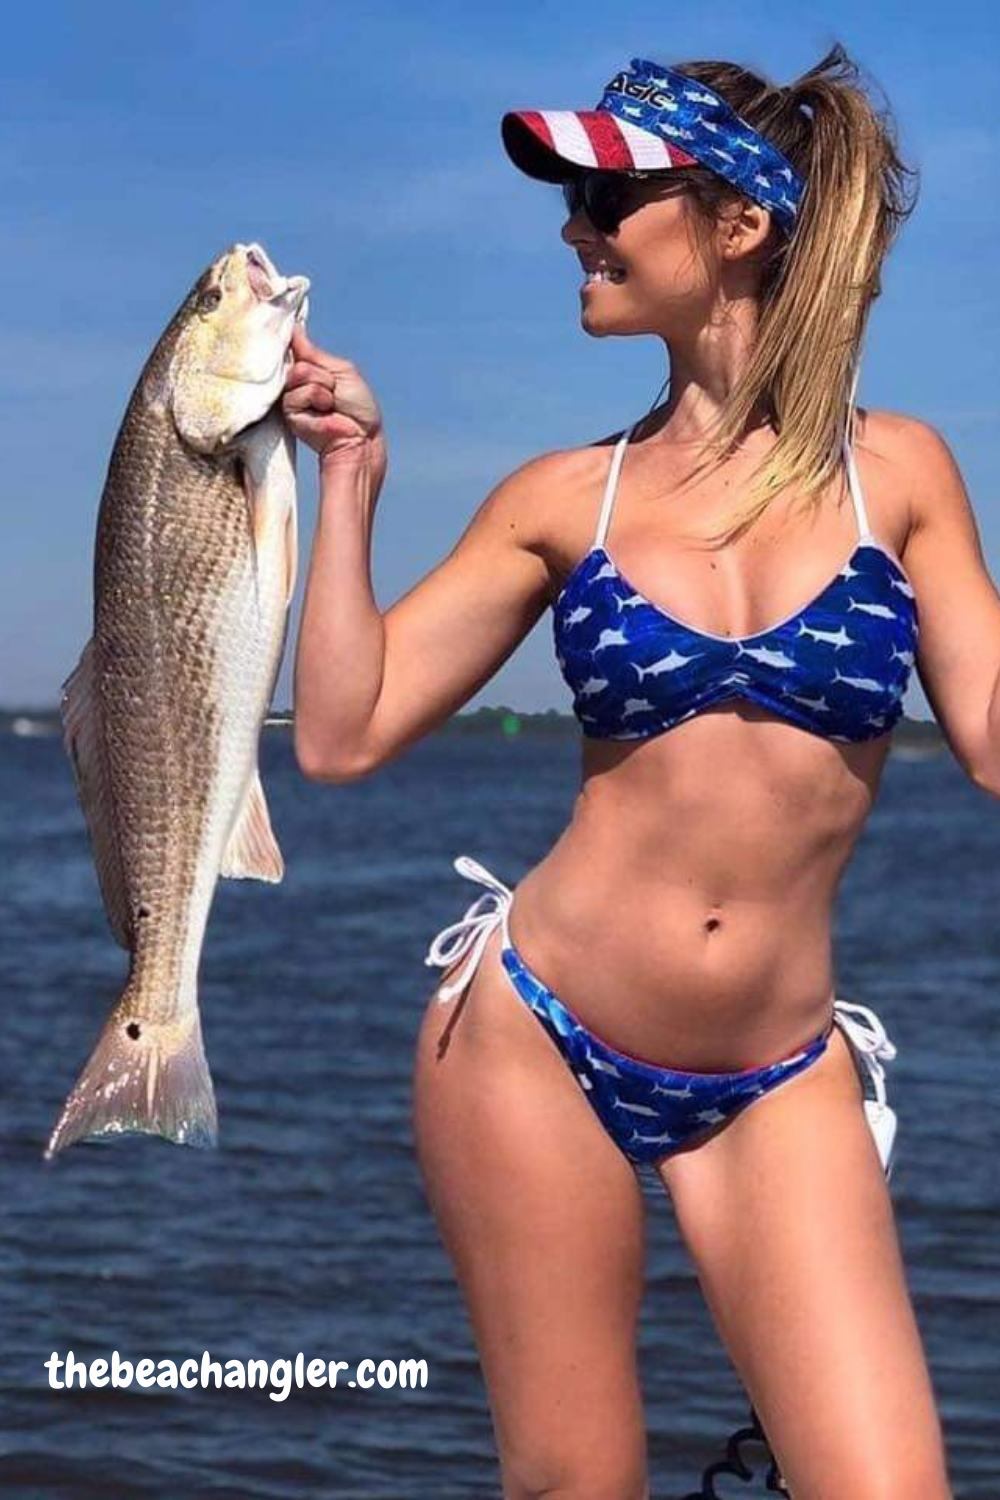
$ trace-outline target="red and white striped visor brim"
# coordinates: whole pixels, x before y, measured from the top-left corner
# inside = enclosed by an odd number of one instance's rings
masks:
[[[566,177],[566,167],[612,170],[662,170],[677,166],[698,165],[697,159],[657,134],[638,128],[607,110],[585,111],[512,111],[502,116],[501,129],[504,145],[515,165],[532,177],[556,183]]]

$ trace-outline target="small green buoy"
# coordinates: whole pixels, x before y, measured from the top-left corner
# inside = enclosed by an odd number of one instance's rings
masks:
[[[521,721],[519,716],[513,712],[509,712],[503,715],[501,722],[501,728],[504,735],[510,737],[518,734],[521,729]]]

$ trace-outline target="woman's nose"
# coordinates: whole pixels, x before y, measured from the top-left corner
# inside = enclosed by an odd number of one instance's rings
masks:
[[[585,210],[582,206],[574,212],[569,214],[560,231],[560,235],[564,242],[573,247],[594,242],[594,231],[587,218]]]

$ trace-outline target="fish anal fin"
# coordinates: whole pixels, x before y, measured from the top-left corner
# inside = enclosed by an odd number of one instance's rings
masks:
[[[272,828],[258,769],[255,767],[244,801],[233,827],[223,857],[219,872],[221,876],[233,878],[253,878],[274,883],[281,882],[284,872],[284,862]]]
[[[80,802],[84,813],[106,914],[115,940],[129,952],[133,945],[133,925],[116,830],[99,693],[97,686],[94,643],[91,639],[84,648],[76,667],[63,684],[60,705],[64,744],[72,766]]]

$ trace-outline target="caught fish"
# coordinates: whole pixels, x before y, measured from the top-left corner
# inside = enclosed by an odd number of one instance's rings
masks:
[[[217,1140],[216,1104],[202,1038],[197,992],[200,952],[218,876],[280,881],[284,869],[258,773],[258,743],[283,653],[297,561],[295,446],[280,411],[293,327],[306,316],[308,279],[281,276],[259,244],[236,244],[214,261],[195,283],[150,355],[132,394],[113,447],[99,509],[95,550],[93,634],[62,690],[61,718],[109,924],[129,958],[128,978],[51,1134],[47,1159],[79,1138],[128,1131],[158,1134],[176,1142],[206,1147]]]

